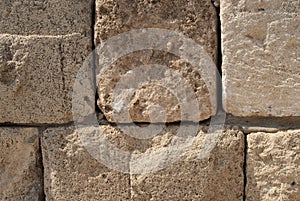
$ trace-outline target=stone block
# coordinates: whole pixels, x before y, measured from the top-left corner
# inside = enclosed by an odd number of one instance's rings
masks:
[[[240,1],[234,0],[225,0],[221,2],[221,13],[223,60],[223,104],[227,112],[237,116],[272,116],[276,117],[291,116],[300,116],[300,98],[299,94],[300,90],[299,45],[300,37],[299,33],[300,13],[300,2],[297,0],[282,1],[278,0],[269,0],[265,1],[253,0]]]
[[[239,201],[243,199],[243,151],[244,149],[243,134],[239,131],[228,130],[223,132],[216,145],[211,151],[208,156],[201,159],[199,158],[200,148],[203,148],[204,131],[200,131],[196,137],[195,142],[181,158],[176,162],[159,171],[145,174],[135,174],[131,176],[132,193],[132,200],[201,200],[205,201],[212,200],[216,200],[220,201],[227,200],[234,200]]]
[[[43,133],[42,144],[43,156],[45,171],[45,188],[46,200],[72,200],[76,199],[83,200],[136,200],[185,200],[189,199],[196,200],[241,200],[243,196],[243,178],[244,141],[243,134],[236,130],[228,130],[211,138],[206,135],[207,126],[200,126],[194,135],[185,135],[191,125],[183,125],[181,132],[179,126],[171,125],[161,128],[160,125],[152,125],[151,130],[145,125],[139,125],[139,128],[126,125],[117,127],[109,125],[102,125],[94,129],[99,129],[105,138],[99,138],[94,132],[82,133],[72,127],[58,128],[49,128]],[[153,134],[157,132],[155,136],[146,138],[145,132],[140,133],[138,129],[144,129]],[[107,140],[110,145],[109,149],[103,150],[104,146],[103,139]],[[114,156],[124,156],[118,160]],[[126,167],[122,169],[124,163]]]
[[[29,0],[6,0],[0,2],[0,8],[1,12],[0,17],[0,34],[36,35],[65,35],[75,33],[80,33],[85,36],[90,36],[91,17],[92,13],[91,9],[92,1],[90,0],[76,0],[78,1],[68,0],[63,1],[57,0],[37,0],[33,1]]]
[[[195,117],[196,121],[207,119],[216,112],[215,63],[217,60],[217,33],[216,28],[217,20],[216,11],[210,0],[190,1],[146,1],[142,0],[132,1],[126,0],[118,1],[96,0],[96,10],[95,41],[96,45],[102,45],[104,41],[108,40],[117,35],[135,29],[144,29],[151,28],[164,30],[164,34],[168,30],[182,34],[191,39],[198,45],[202,47],[205,54],[198,50],[193,51],[193,47],[188,45],[187,49],[190,48],[186,53],[192,55],[198,55],[207,62],[210,61],[210,64],[197,60],[196,64],[204,65],[199,69],[189,60],[184,60],[181,55],[174,54],[185,45],[173,41],[162,33],[155,38],[140,37],[140,39],[134,35],[126,40],[126,44],[114,44],[112,55],[114,55],[120,50],[130,46],[133,42],[144,47],[121,57],[107,69],[98,76],[98,90],[99,98],[98,105],[108,120],[112,122],[166,122],[191,121],[184,113],[194,113],[190,111],[183,111],[184,107],[179,101],[183,101],[190,104],[194,98],[198,102],[197,106],[200,114]],[[165,49],[153,48],[148,49],[141,44],[154,41],[161,41],[160,46],[169,46]],[[126,77],[133,80],[125,83],[128,88],[120,92],[116,90],[122,79]],[[195,98],[190,96],[182,97],[175,93],[183,95],[189,93],[179,84],[184,82],[189,86]],[[158,72],[153,70],[153,64],[161,65],[168,70]],[[146,82],[141,82],[148,79],[142,78],[147,72],[150,78],[151,73],[158,76],[153,78]],[[130,114],[130,118],[122,116],[118,118],[114,117],[114,113],[123,114],[127,112]],[[112,93],[123,94],[119,99],[115,100]],[[140,85],[136,88],[132,87],[137,80],[141,81]],[[200,73],[206,66],[209,72],[206,74]],[[104,53],[98,50],[100,61]],[[165,75],[164,79],[156,80],[160,75]],[[172,73],[177,73],[178,77],[172,76]],[[139,69],[142,65],[145,69]]]
[[[60,200],[94,200],[129,200],[130,196],[130,179],[129,174],[121,173],[111,169],[105,166],[92,157],[83,145],[81,141],[80,137],[73,127],[63,127],[59,128],[48,128],[43,132],[42,143],[42,147],[45,179],[44,181],[46,200]]]
[[[25,200],[39,201],[43,199],[43,180],[41,159],[41,155],[39,147],[39,133],[37,128],[20,128],[22,127],[15,128],[1,127],[0,130],[0,194],[0,200],[6,201]]]
[[[248,135],[247,168],[247,185],[246,196],[248,201],[265,200],[285,200],[289,201],[300,200],[300,165],[300,130],[289,130],[287,131],[282,131],[275,133],[266,133],[262,132],[252,133]]]
[[[71,108],[72,92],[73,84],[79,69],[89,54],[90,46],[90,39],[79,34],[64,36],[28,36],[6,35],[0,35],[0,95],[0,123],[7,123],[32,124],[56,124],[69,122],[73,120]]]

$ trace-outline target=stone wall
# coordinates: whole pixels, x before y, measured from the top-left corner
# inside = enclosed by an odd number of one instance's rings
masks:
[[[300,0],[214,0],[63,0],[5,0],[0,3],[0,200],[52,201],[71,200],[204,200],[235,201],[280,200],[295,201],[300,200],[300,132]]]

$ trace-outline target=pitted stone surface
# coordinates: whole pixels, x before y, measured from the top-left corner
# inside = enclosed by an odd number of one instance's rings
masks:
[[[216,200],[220,201],[227,200],[242,200],[243,196],[243,151],[244,149],[243,134],[239,131],[228,130],[223,132],[216,145],[208,155],[202,159],[199,158],[200,154],[199,149],[204,147],[203,141],[205,133],[200,131],[193,144],[181,158],[176,162],[159,171],[150,173],[131,176],[132,192],[132,200],[162,200],[202,200],[206,201],[211,200]]]
[[[130,196],[130,189],[129,174],[121,173],[108,168],[100,163],[89,154],[83,145],[78,134],[73,127],[62,127],[60,128],[48,128],[43,132],[42,143],[43,160],[45,179],[44,181],[46,200],[57,200],[61,201],[74,200],[90,200],[94,201],[99,200],[129,200]],[[118,141],[119,137],[116,137],[115,141]]]
[[[270,0],[266,1],[252,0],[241,1],[235,0],[222,0],[221,6],[222,41],[223,53],[223,104],[227,112],[237,116],[274,116],[278,117],[287,116],[300,116],[300,84],[299,52],[300,31],[299,26],[300,2],[296,0],[280,1],[282,0]]]
[[[75,34],[66,36],[28,36],[6,35],[0,35],[0,94],[0,122],[3,123],[7,122],[11,123],[30,124],[42,124],[49,123],[58,124],[72,121],[72,109],[71,105],[73,84],[78,70],[82,65],[89,53],[90,47],[90,39],[87,37],[83,37],[79,34]]]
[[[289,201],[300,200],[300,155],[300,130],[290,130],[286,131],[282,131],[275,133],[266,133],[262,132],[252,133],[248,135],[247,173],[247,200],[251,201],[260,200],[287,200]]]
[[[85,36],[89,36],[90,32],[91,18],[91,8],[92,0],[63,0],[65,1],[57,0],[37,0],[33,1],[29,0],[4,0],[0,2],[0,8],[1,12],[0,17],[0,34],[36,35],[64,35],[74,33],[80,33]]]
[[[108,120],[112,122],[165,122],[190,121],[181,113],[182,108],[180,101],[190,102],[192,97],[188,97],[184,100],[177,96],[167,87],[161,87],[168,82],[165,80],[154,83],[144,83],[140,85],[138,89],[131,89],[136,92],[130,99],[129,103],[124,106],[122,104],[124,101],[113,103],[113,93],[118,82],[127,74],[132,70],[142,66],[149,65],[145,68],[152,68],[151,64],[159,64],[164,66],[173,72],[176,72],[181,75],[181,79],[176,83],[186,80],[189,84],[199,103],[199,110],[201,114],[197,116],[197,121],[206,119],[215,114],[216,109],[215,90],[208,90],[208,86],[212,83],[205,83],[202,76],[197,73],[197,69],[189,64],[188,61],[184,61],[176,55],[166,52],[155,50],[144,50],[132,53],[120,59],[107,70],[98,80],[99,106]],[[217,36],[216,25],[217,19],[215,9],[210,0],[193,1],[169,1],[165,0],[157,1],[148,1],[142,0],[132,1],[126,0],[118,1],[96,0],[96,7],[95,41],[97,45],[110,38],[117,35],[134,29],[151,28],[158,28],[176,31],[194,40],[197,44],[201,45],[215,63],[217,59]],[[122,117],[118,119],[114,118],[113,112],[119,112],[123,106],[130,113],[131,119]],[[161,107],[160,112],[152,116],[165,116],[165,118],[151,120],[152,108],[158,105]],[[174,79],[167,72],[166,77],[174,81]],[[130,93],[123,92],[125,99]],[[214,75],[216,69],[211,69],[211,74]],[[210,80],[213,84],[216,78]],[[178,85],[177,90],[183,89]],[[184,91],[179,94],[186,94]]]
[[[58,128],[50,128],[44,131],[42,142],[43,157],[45,170],[45,191],[47,200],[68,200],[72,199],[107,200],[152,200],[183,200],[187,199],[200,200],[241,200],[243,196],[243,163],[244,143],[243,134],[236,130],[226,130],[220,136],[216,138],[217,142],[209,154],[200,160],[199,150],[206,146],[205,135],[206,126],[201,126],[192,141],[182,154],[177,146],[173,153],[168,153],[169,158],[179,153],[176,162],[163,161],[159,164],[150,157],[149,165],[154,167],[153,171],[140,174],[129,174],[108,168],[105,162],[96,160],[97,152],[105,155],[109,150],[104,151],[95,150],[91,152],[90,146],[97,145],[98,138],[92,137],[90,142],[86,140],[83,147],[83,140],[84,136],[72,127]],[[112,146],[133,155],[127,161],[131,171],[138,166],[147,172],[150,167],[144,167],[142,163],[136,164],[136,156],[148,156],[155,153],[162,157],[167,147],[174,146],[179,138],[178,133],[179,126],[172,125],[165,127],[156,135],[148,139],[138,139],[131,137],[130,127],[126,132],[119,128],[109,125],[103,125],[98,127]],[[119,163],[110,157],[112,165]],[[151,130],[156,130],[159,125],[155,125]],[[146,129],[147,125],[139,125]],[[162,170],[160,165],[165,165]]]
[[[34,128],[15,128],[1,127],[0,130],[0,194],[0,200],[6,201],[27,200],[37,201],[42,200],[43,194],[43,180],[41,159],[40,157],[38,129]]]

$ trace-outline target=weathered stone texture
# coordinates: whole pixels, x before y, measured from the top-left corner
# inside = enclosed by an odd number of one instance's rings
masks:
[[[86,36],[89,36],[91,23],[91,0],[63,0],[65,1],[57,0],[37,0],[33,1],[29,0],[2,0],[0,3],[0,8],[1,12],[0,17],[0,34],[8,34],[31,35],[63,35],[73,33],[80,33]]]
[[[223,102],[226,111],[236,116],[300,116],[300,70],[299,66],[300,38],[299,19],[300,9],[300,2],[296,0],[280,1],[282,0],[270,0],[266,1],[252,0],[241,1],[235,0],[222,0],[221,5],[222,44],[223,52],[223,84],[224,88],[223,95]]]
[[[233,200],[240,201],[243,197],[243,152],[244,148],[243,135],[240,131],[226,130],[206,159],[199,159],[199,148],[203,147],[203,140],[204,134],[202,131],[196,136],[195,142],[180,160],[157,172],[131,176],[132,192],[132,200],[201,200],[205,201],[212,200]]]
[[[205,83],[203,77],[198,72],[195,66],[192,66],[186,61],[176,55],[162,51],[154,50],[142,50],[131,54],[121,58],[115,63],[104,73],[103,72],[98,80],[99,106],[108,120],[114,122],[154,122],[163,120],[150,120],[152,106],[159,105],[165,110],[166,118],[164,121],[169,122],[190,120],[180,114],[182,107],[179,102],[181,98],[173,94],[168,87],[161,86],[166,84],[168,80],[164,80],[156,83],[142,83],[131,98],[128,104],[123,107],[130,112],[131,119],[122,118],[118,119],[113,117],[113,112],[118,110],[114,104],[123,105],[119,103],[113,103],[113,92],[117,84],[124,76],[129,74],[133,70],[144,65],[159,64],[165,66],[169,71],[178,73],[182,79],[175,83],[181,82],[186,79],[199,102],[199,110],[201,113],[197,119],[200,120],[206,119],[215,114],[216,108],[216,103],[214,98],[210,99],[210,96],[215,97],[215,89],[210,91],[207,86],[215,82],[215,79],[209,81],[212,83]],[[119,34],[135,29],[150,28],[156,28],[167,29],[179,32],[192,39],[198,44],[202,46],[215,63],[217,56],[217,51],[216,12],[210,0],[193,1],[153,1],[137,0],[133,1],[129,0],[116,1],[96,0],[96,9],[95,40],[97,45],[108,39]],[[175,80],[169,73],[165,73],[170,82]],[[122,92],[125,98],[130,93]],[[184,102],[189,102],[191,98],[189,96]],[[215,74],[215,69],[211,69],[211,74]],[[153,116],[165,116],[162,113]],[[178,86],[176,90],[181,90],[182,87]],[[147,39],[143,38],[140,42],[142,43]],[[145,70],[152,67],[147,66]],[[180,92],[180,94],[185,94],[185,92]],[[169,40],[166,37],[164,41]],[[174,47],[179,49],[182,47]],[[136,80],[139,78],[131,78]]]
[[[0,194],[0,200],[4,201],[27,200],[37,201],[42,200],[43,193],[42,170],[39,151],[39,143],[38,130],[34,128],[14,128],[2,127],[0,130]]]
[[[63,128],[49,128],[43,133],[42,144],[43,156],[45,171],[45,186],[46,200],[140,200],[241,200],[243,196],[243,164],[244,142],[243,135],[240,131],[228,130],[216,138],[217,142],[207,157],[199,161],[199,150],[205,146],[204,142],[206,128],[202,127],[197,135],[192,138],[192,143],[182,152],[178,151],[182,145],[176,145],[176,140],[182,137],[177,136],[178,126],[168,126],[164,128],[154,137],[150,139],[137,139],[130,136],[129,129],[125,132],[115,127],[108,125],[99,126],[106,139],[114,147],[133,155],[128,158],[129,171],[134,171],[141,167],[145,174],[131,174],[118,172],[109,168],[92,157],[97,157],[97,153],[107,154],[96,149],[94,153],[86,151],[89,145],[97,146],[97,137],[83,146],[82,141],[82,135],[75,131],[73,127]],[[157,153],[161,157],[168,146],[175,146],[172,153],[167,153],[168,159],[159,164],[149,155]],[[179,159],[170,163],[169,158],[174,157],[174,151]],[[138,160],[139,156],[147,158],[151,161]],[[150,165],[156,167],[146,174]],[[111,161],[114,165],[120,161]],[[157,125],[151,130],[157,130]],[[138,163],[143,161],[147,163]],[[149,163],[148,167],[144,166]]]
[[[0,111],[0,122],[21,123],[23,124],[28,123],[40,124],[45,123],[62,123],[72,121],[71,100],[73,84],[78,70],[84,62],[86,56],[88,56],[90,48],[90,39],[87,37],[83,37],[79,34],[75,34],[66,36],[26,36],[6,35],[0,35]]]
[[[247,174],[247,191],[246,193],[248,201],[265,200],[263,201],[272,200],[284,200],[291,201],[300,200],[300,165],[300,130],[290,130],[270,134],[261,132],[248,134]]]
[[[89,154],[81,142],[80,137],[73,127],[66,127],[64,128],[49,128],[44,131],[42,139],[42,147],[45,179],[44,181],[46,200],[55,200],[59,201],[66,200],[89,200],[93,201],[100,200],[128,200],[130,196],[129,175],[127,174],[117,172],[106,167],[100,163]]]

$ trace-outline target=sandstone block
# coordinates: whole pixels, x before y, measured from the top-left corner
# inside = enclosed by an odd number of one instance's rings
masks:
[[[290,0],[286,1],[274,0],[263,1],[255,0],[238,1],[236,0],[223,0],[221,5],[222,42],[223,52],[223,104],[227,112],[237,116],[273,116],[277,117],[288,116],[300,116],[300,98],[299,94],[300,90],[299,45],[300,38],[299,29],[300,17],[299,0]]]
[[[71,105],[73,84],[78,70],[81,66],[89,53],[90,47],[90,39],[79,34],[65,36],[27,36],[5,35],[0,35],[0,103],[0,122],[5,123],[3,122],[26,124],[62,123],[72,121],[72,116]]]
[[[130,188],[129,175],[112,170],[100,163],[90,155],[82,144],[78,134],[73,127],[66,127],[64,128],[49,128],[44,131],[42,141],[42,147],[45,179],[44,181],[46,200],[94,200],[129,200],[130,196]]]
[[[0,130],[0,194],[0,200],[6,201],[25,200],[30,200],[37,201],[41,200],[43,196],[42,167],[39,146],[39,141],[38,130],[34,128],[14,128],[2,127]]]
[[[184,136],[191,125],[186,125],[179,136],[179,126],[171,125],[162,128],[158,125],[154,125],[150,130],[146,125],[139,125],[139,129],[145,129],[150,133],[154,131],[157,135],[146,138],[141,138],[146,132],[141,133],[132,126],[124,125],[118,128],[110,125],[104,125],[97,127],[110,145],[109,149],[103,151],[103,140],[92,131],[83,135],[72,127],[62,128],[49,128],[43,133],[42,144],[43,156],[45,171],[45,192],[47,200],[85,200],[89,197],[89,200],[188,200],[241,200],[243,196],[243,162],[244,144],[243,135],[240,131],[228,130],[215,137],[216,142],[211,149],[203,148],[215,139],[205,136],[206,126],[202,126],[192,135]],[[125,153],[123,158],[116,160],[115,156],[118,156],[121,152]],[[200,154],[200,150],[210,150],[211,152],[202,151],[206,156]],[[119,169],[123,164],[127,165],[127,169]],[[204,156],[200,161],[199,156]],[[131,156],[126,158],[127,154]]]
[[[36,35],[64,35],[74,33],[80,33],[86,36],[89,36],[91,23],[91,0],[78,0],[75,2],[72,0],[59,1],[61,0],[37,0],[33,1],[27,0],[6,0],[0,2],[0,8],[1,12],[0,17],[0,34]]]
[[[98,76],[98,90],[99,98],[98,105],[108,120],[112,122],[164,122],[191,121],[184,113],[192,113],[199,110],[200,114],[196,118],[197,121],[207,119],[216,112],[215,85],[215,73],[214,63],[217,59],[217,36],[216,25],[217,19],[215,9],[210,0],[193,1],[146,1],[142,0],[132,1],[127,0],[117,1],[96,0],[96,7],[95,42],[101,45],[105,41],[116,35],[135,29],[140,29],[153,28],[174,31],[182,34],[191,39],[197,44],[201,46],[206,55],[197,50],[193,51],[193,47],[189,46],[189,55],[201,55],[202,59],[207,56],[212,65],[202,61],[197,61],[203,65],[200,69],[190,61],[184,60],[181,56],[173,53],[183,48],[184,44],[175,44],[179,41],[167,41],[171,39],[160,34],[157,38],[140,37],[140,39],[134,35],[123,44],[117,44],[111,45],[113,50],[110,56],[114,55],[120,50],[125,49],[131,45],[133,40],[135,44],[147,44],[157,41],[162,41],[157,44],[166,47],[165,49],[143,47],[136,51],[121,57],[107,69]],[[198,109],[181,113],[185,108],[179,101],[190,103],[192,99],[198,101],[197,105]],[[180,84],[181,82],[190,87],[193,94],[196,98],[189,96],[181,97],[188,92]],[[153,64],[159,64],[168,70],[153,71]],[[206,75],[199,73],[205,67],[209,68],[209,78],[205,80]],[[116,90],[124,78],[128,80],[122,85],[126,87],[121,91]],[[121,115],[127,112],[129,113],[130,118],[122,116],[119,118],[114,117],[114,114]],[[100,63],[104,53],[98,50]],[[156,80],[160,75],[164,75],[166,79]],[[143,75],[151,76],[152,71],[152,78],[148,81]],[[113,93],[123,96],[114,99]],[[178,77],[172,76],[172,73],[177,73]],[[132,86],[141,80],[135,88]]]
[[[235,201],[242,200],[243,196],[243,135],[240,131],[227,130],[222,135],[213,149],[209,154],[207,158],[199,159],[199,151],[202,146],[204,133],[200,131],[196,138],[195,142],[186,153],[176,162],[159,171],[151,173],[137,175],[137,174],[131,176],[132,192],[132,200],[201,200],[205,201],[212,200],[237,200]]]
[[[260,200],[288,200],[292,201],[300,199],[300,165],[300,130],[290,130],[288,131],[283,131],[275,133],[263,133],[265,132],[252,133],[248,135],[247,173],[247,193],[246,191],[247,200],[251,201]]]

